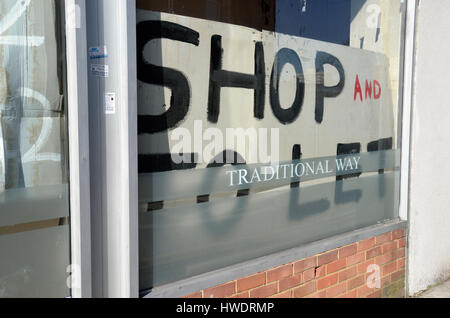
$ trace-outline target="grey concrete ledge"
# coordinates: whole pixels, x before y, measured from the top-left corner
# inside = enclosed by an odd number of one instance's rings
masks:
[[[242,263],[224,268],[170,284],[156,288],[141,294],[146,298],[176,298],[192,294],[199,291],[226,283],[283,265],[287,264],[357,242],[399,229],[407,229],[407,221],[394,220],[335,236],[329,238],[304,245],[300,247],[263,257],[255,259]]]

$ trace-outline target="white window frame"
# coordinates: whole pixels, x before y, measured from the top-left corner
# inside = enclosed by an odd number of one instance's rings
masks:
[[[89,130],[86,126],[89,117],[88,102],[87,67],[87,61],[85,57],[87,51],[86,40],[85,0],[65,0],[65,4],[67,71],[68,116],[70,183],[70,217],[71,239],[71,267],[67,269],[71,286],[72,298],[92,298],[91,255],[90,187],[89,148]]]

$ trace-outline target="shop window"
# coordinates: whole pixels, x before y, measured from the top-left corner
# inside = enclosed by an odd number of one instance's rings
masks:
[[[404,14],[403,1],[379,0],[189,1],[137,0],[137,19],[139,175],[140,232],[140,289],[145,290],[383,222],[398,218],[399,175],[399,145],[398,130],[400,74]]]

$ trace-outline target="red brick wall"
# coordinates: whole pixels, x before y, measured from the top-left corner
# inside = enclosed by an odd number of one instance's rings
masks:
[[[281,298],[330,298],[337,297],[341,298],[390,297],[405,297],[405,253],[406,239],[404,230],[397,230],[321,254],[246,277],[218,286],[206,289],[185,297],[186,298],[266,298],[270,297]],[[379,265],[381,281],[379,281],[380,288],[370,289],[366,283],[377,272],[367,270],[372,263]]]

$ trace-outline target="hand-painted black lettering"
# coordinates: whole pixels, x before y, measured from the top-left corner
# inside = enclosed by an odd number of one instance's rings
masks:
[[[139,80],[148,84],[158,85],[170,88],[172,92],[170,107],[165,113],[157,116],[149,115],[140,115],[138,118],[138,134],[152,134],[168,130],[177,126],[185,117],[189,110],[191,94],[188,79],[179,71],[169,68],[157,66],[149,63],[145,60],[143,55],[145,46],[151,41],[155,39],[164,38],[187,43],[197,46],[199,45],[199,33],[193,30],[174,23],[163,21],[144,21],[137,24],[137,50],[138,54],[137,61],[137,76]]]
[[[340,61],[334,56],[328,53],[319,51],[318,50],[316,58],[316,102],[315,119],[318,124],[322,123],[324,115],[324,102],[325,98],[331,98],[339,96],[343,90],[345,85],[345,73],[342,65]],[[340,78],[339,82],[336,86],[328,87],[325,86],[325,78],[324,65],[326,64],[331,65],[336,68],[339,74]]]
[[[187,156],[190,158],[189,162],[183,162],[178,164],[173,162],[171,154],[142,154],[138,156],[138,170],[139,174],[144,173],[153,173],[170,171],[177,170],[186,170],[195,169],[197,165],[198,159],[198,154],[186,154],[183,156]]]
[[[292,161],[301,160],[302,156],[301,145],[297,144],[293,146],[292,157]],[[294,182],[292,183],[291,184],[291,189],[296,188],[297,188],[300,186],[300,182]]]
[[[156,202],[152,202],[148,203],[147,209],[147,213],[148,212],[156,211],[164,209],[164,201],[158,201]]]
[[[202,214],[202,219],[209,234],[215,237],[225,237],[229,236],[231,231],[238,225],[241,219],[248,210],[247,205],[249,202],[247,198],[242,198],[234,200],[234,207],[227,213],[222,215],[223,217],[217,218],[217,214],[214,213],[215,205],[211,203],[206,203],[210,201],[210,194],[197,196],[197,203],[204,203],[205,204],[204,208],[201,208]],[[238,153],[232,150],[226,150],[216,156],[208,166],[206,170],[206,174],[204,180],[207,184],[213,183],[216,178],[221,178],[222,174],[221,169],[214,169],[230,164],[234,166],[242,166],[242,169],[248,169],[242,156]],[[250,192],[249,189],[242,189],[237,191],[236,198],[248,196]]]
[[[359,177],[363,173],[359,172],[360,173],[355,173],[337,176],[336,178],[335,197],[335,204],[344,204],[350,202],[359,202],[362,196],[362,191],[360,190],[343,191],[343,187],[344,179],[355,178]],[[361,153],[361,143],[351,143],[349,144],[338,144],[337,149],[337,156],[352,155],[356,155]]]
[[[359,143],[351,143],[349,144],[338,144],[337,150],[337,154],[338,156],[351,155],[356,155],[360,154],[361,150],[361,144]],[[355,173],[337,176],[336,179],[338,181],[345,179],[353,178],[358,177],[362,174],[360,171],[359,173]]]
[[[207,169],[215,168],[219,168],[229,164],[233,166],[241,165],[245,165],[245,160],[239,153],[230,150],[226,150],[215,157],[212,162],[208,164]],[[197,203],[202,203],[209,202],[210,198],[210,194],[206,195],[201,195],[197,196]],[[245,189],[241,190],[238,190],[236,197],[240,197],[249,195],[249,189]],[[233,158],[232,162],[229,162],[228,158]]]
[[[392,150],[393,148],[393,139],[392,137],[390,138],[382,139],[375,141],[369,143],[367,148],[369,153],[370,152],[374,152],[388,150]],[[380,169],[378,173],[383,174],[384,173],[384,169]],[[385,159],[383,154],[381,157],[380,155],[380,161]]]
[[[262,42],[255,43],[255,74],[253,75],[227,71],[222,69],[222,60],[223,56],[222,39],[221,35],[213,35],[211,39],[211,51],[210,76],[208,106],[208,121],[212,123],[217,123],[220,115],[220,109],[221,87],[229,87],[249,89],[254,89],[254,117],[258,119],[264,119],[265,90],[265,72],[264,51]]]
[[[393,149],[393,138],[391,137],[389,138],[387,138],[374,141],[369,143],[367,148],[368,150],[368,152],[374,152],[378,151],[389,150]]]
[[[289,218],[292,220],[300,220],[304,218],[310,217],[312,215],[325,212],[330,208],[330,204],[329,200],[325,199],[314,201],[307,202],[300,204],[299,203],[301,195],[300,181],[291,183],[291,189],[289,199]],[[292,161],[302,160],[302,148],[300,144],[293,145],[293,150]]]
[[[379,158],[380,165],[381,167],[383,163],[384,165],[385,157],[385,150],[389,150],[393,149],[393,139],[392,137],[390,138],[382,139],[375,141],[369,143],[367,148],[369,153],[370,152],[376,152],[380,151]],[[383,174],[384,176],[385,169],[379,169],[380,180],[379,181],[379,195],[381,198],[385,196],[385,180]]]
[[[301,112],[305,95],[305,85],[303,68],[299,57],[296,52],[290,49],[284,48],[277,53],[273,67],[271,76],[270,95],[271,108],[276,118],[284,125],[292,123],[297,119]],[[294,67],[296,74],[296,94],[295,99],[292,105],[289,109],[282,109],[280,102],[279,89],[281,76],[283,69],[286,64],[290,64]]]

